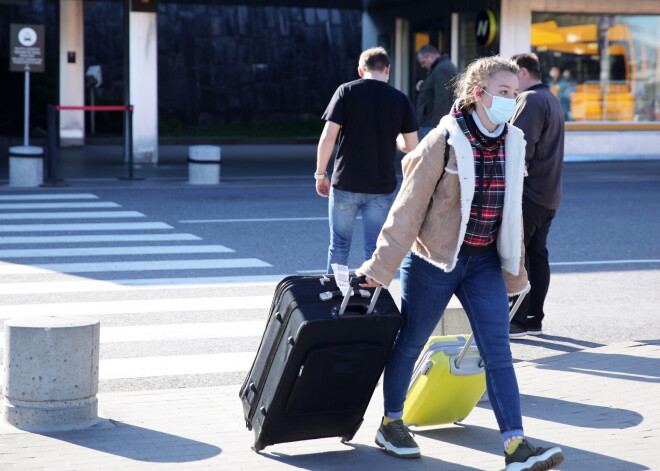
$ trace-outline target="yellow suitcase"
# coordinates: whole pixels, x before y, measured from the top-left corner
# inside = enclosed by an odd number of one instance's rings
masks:
[[[484,393],[486,389],[485,374],[482,360],[475,345],[468,348],[457,368],[456,361],[466,343],[466,336],[436,336],[430,338],[425,347],[415,368],[404,406],[403,421],[409,424],[419,426],[437,425],[457,422],[467,417]]]
[[[477,347],[473,342],[473,336],[435,336],[430,338],[424,348],[413,372],[403,411],[403,421],[411,425],[424,426],[447,424],[458,422],[466,418],[486,391],[486,386],[484,365]],[[510,304],[510,319],[515,314],[525,295],[515,297]]]

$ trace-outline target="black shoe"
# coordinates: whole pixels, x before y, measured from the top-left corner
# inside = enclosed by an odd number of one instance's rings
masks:
[[[538,447],[532,444],[525,438],[518,446],[514,453],[510,454],[505,453],[505,460],[506,466],[505,471],[546,471],[555,468],[561,464],[565,458],[560,447],[544,448]]]
[[[510,324],[510,338],[517,338],[525,336],[528,334],[528,331],[514,324]]]
[[[389,454],[401,458],[416,458],[420,457],[420,449],[407,428],[401,419],[397,419],[385,425],[381,423],[375,439],[376,444],[383,448]]]

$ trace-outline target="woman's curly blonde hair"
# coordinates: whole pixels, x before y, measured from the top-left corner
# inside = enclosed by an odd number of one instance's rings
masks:
[[[459,106],[469,111],[473,110],[476,106],[476,101],[473,92],[475,86],[486,88],[489,77],[498,72],[503,71],[510,72],[517,75],[520,71],[519,67],[511,60],[495,55],[476,59],[455,79],[453,87],[455,97],[459,100]]]

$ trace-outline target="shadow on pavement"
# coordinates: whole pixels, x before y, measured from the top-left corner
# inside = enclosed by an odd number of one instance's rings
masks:
[[[660,358],[649,358],[618,353],[604,353],[589,351],[580,351],[570,354],[570,361],[563,361],[563,355],[530,361],[537,364],[540,369],[579,373],[604,377],[614,379],[654,383],[660,383]]]
[[[542,336],[534,337],[532,338],[528,337],[512,339],[512,343],[545,348],[551,350],[555,350],[567,353],[577,352],[587,348],[596,348],[606,346],[603,344],[579,340],[567,337],[547,335],[543,334]]]
[[[631,410],[586,404],[558,399],[522,394],[521,401],[523,416],[572,426],[590,429],[623,429],[637,426],[644,421],[643,415]],[[489,402],[481,402],[476,406],[486,409],[491,409]]]
[[[632,462],[605,455],[567,446],[560,443],[551,443],[529,436],[530,440],[537,445],[546,447],[555,446],[560,446],[565,456],[565,460],[559,468],[563,471],[580,471],[600,469],[605,470],[630,471],[642,471],[650,469],[645,466]],[[467,448],[487,453],[493,453],[493,444],[499,442],[499,437],[494,436],[493,429],[474,425],[464,424],[433,429],[428,428],[414,432],[418,435],[456,445],[465,447],[468,457],[470,452]],[[437,468],[456,470],[473,468],[458,467],[453,463],[449,468]],[[412,466],[405,469],[414,469]]]
[[[216,446],[178,436],[112,420],[104,419],[98,424],[88,429],[64,432],[41,433],[41,435],[90,449],[138,461],[158,463],[184,463],[198,461],[210,458],[222,453],[222,449]]]
[[[293,466],[297,469],[303,469],[313,471],[341,471],[361,469],[381,470],[398,469],[413,470],[417,469],[424,470],[432,469],[438,471],[482,471],[482,468],[475,468],[422,455],[421,459],[411,459],[403,460],[388,455],[374,445],[373,447],[360,444],[346,443],[349,448],[345,451],[336,451],[294,455],[290,455],[274,452],[260,452],[263,457]],[[486,428],[492,438],[492,430]]]

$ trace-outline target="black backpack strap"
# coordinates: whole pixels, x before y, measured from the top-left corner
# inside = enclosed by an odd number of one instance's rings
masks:
[[[449,158],[449,149],[450,147],[448,143],[449,132],[447,131],[445,135],[445,139],[444,160],[444,164],[442,173],[440,179],[444,176],[445,170],[448,164]]]

